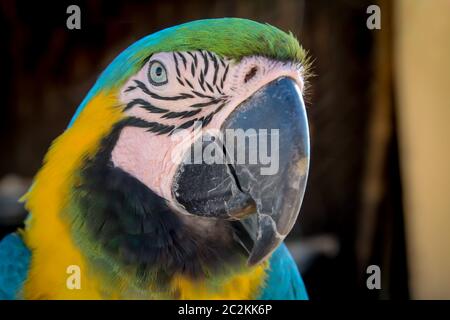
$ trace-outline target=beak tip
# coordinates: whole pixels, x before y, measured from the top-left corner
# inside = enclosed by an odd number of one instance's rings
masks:
[[[247,261],[247,265],[251,267],[251,266],[255,266],[270,258],[271,254],[277,249],[284,239],[284,237],[282,238],[276,237],[274,234],[274,230],[268,230],[260,229],[260,235],[263,231],[261,238],[256,241]]]

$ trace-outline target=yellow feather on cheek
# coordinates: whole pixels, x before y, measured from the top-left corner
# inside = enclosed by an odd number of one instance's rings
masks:
[[[29,299],[96,299],[100,297],[96,290],[95,275],[89,274],[84,259],[72,241],[69,228],[61,218],[61,211],[70,197],[70,188],[77,183],[75,173],[80,166],[83,159],[96,151],[101,140],[122,117],[122,110],[117,105],[116,96],[100,93],[88,103],[73,125],[54,141],[45,158],[43,166],[38,173],[29,192],[25,195],[26,207],[31,214],[30,218],[27,222],[24,234],[24,240],[32,252],[32,257],[29,274],[22,293],[23,297]],[[69,276],[66,269],[72,265],[79,266],[81,271],[81,290],[68,289],[66,283]]]

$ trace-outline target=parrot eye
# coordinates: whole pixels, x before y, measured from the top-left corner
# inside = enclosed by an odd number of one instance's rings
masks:
[[[166,69],[162,63],[160,62],[155,60],[155,61],[150,62],[148,74],[148,77],[151,84],[155,86],[160,86],[166,84],[168,81]]]

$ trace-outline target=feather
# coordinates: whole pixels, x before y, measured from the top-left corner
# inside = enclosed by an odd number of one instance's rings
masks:
[[[18,234],[10,234],[0,241],[0,300],[10,300],[18,298],[18,295],[26,278],[31,254],[27,247],[26,247]]]

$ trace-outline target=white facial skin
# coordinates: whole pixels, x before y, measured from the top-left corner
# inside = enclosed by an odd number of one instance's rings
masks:
[[[216,55],[205,51],[190,51],[192,52],[169,53],[165,52],[152,55],[139,72],[130,78],[120,91],[120,100],[125,106],[134,100],[141,99],[158,108],[163,109],[152,112],[143,108],[139,103],[127,109],[124,114],[147,121],[177,127],[190,120],[197,119],[211,115],[212,119],[207,125],[203,125],[203,133],[207,130],[218,130],[233,110],[262,87],[280,77],[288,77],[294,79],[303,91],[302,67],[297,64],[280,62],[257,56],[247,57],[236,63],[232,60],[222,59]],[[172,184],[179,162],[173,161],[174,157],[182,158],[186,151],[199,135],[199,131],[190,126],[184,131],[182,136],[175,134],[149,132],[148,128],[134,127],[124,127],[112,153],[113,164],[132,175],[158,195],[168,200],[169,203],[173,202]],[[158,61],[164,66],[167,77],[167,83],[160,85],[152,84],[149,78],[149,65],[157,66],[154,61]],[[201,108],[198,114],[184,118],[167,118],[167,112],[193,111]],[[190,94],[187,98],[172,100],[161,99],[161,97],[175,97],[184,94]],[[138,86],[136,81],[142,82],[151,94]],[[192,105],[212,102],[202,107]],[[204,74],[202,83],[200,74]]]

